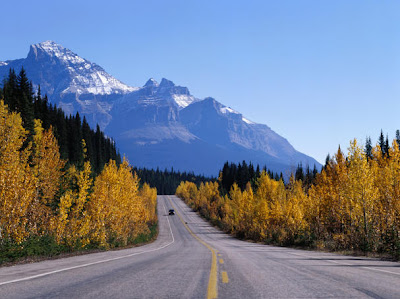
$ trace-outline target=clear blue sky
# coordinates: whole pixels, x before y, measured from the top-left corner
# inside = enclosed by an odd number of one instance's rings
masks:
[[[327,154],[336,152],[339,143],[345,150],[353,137],[364,141],[367,135],[376,141],[381,129],[393,139],[396,128],[400,130],[400,1],[337,0],[327,1],[231,1],[148,1],[41,1],[32,1],[5,1],[1,2],[0,60],[25,58],[29,50],[29,45],[47,40],[54,40],[85,58],[100,65],[113,76],[132,86],[142,86],[150,76],[159,81],[163,76],[187,88],[198,98],[210,96],[240,112],[253,121],[266,124],[290,141],[295,148],[323,162]]]

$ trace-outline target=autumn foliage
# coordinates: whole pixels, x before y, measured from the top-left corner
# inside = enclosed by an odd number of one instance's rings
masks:
[[[265,172],[261,174],[253,189],[249,183],[243,192],[235,183],[227,196],[220,196],[218,183],[201,184],[198,189],[192,182],[182,182],[175,193],[186,201],[192,208],[228,232],[242,238],[282,245],[298,245],[325,248],[333,250],[350,250],[387,253],[399,258],[400,254],[400,152],[398,144],[394,141],[388,153],[384,153],[378,145],[372,149],[372,154],[369,158],[355,140],[350,143],[347,156],[339,149],[335,156],[317,176],[315,184],[305,191],[302,182],[291,177],[287,184],[273,179]]]
[[[119,166],[112,159],[107,163],[99,176],[94,177],[90,162],[86,161],[81,167],[73,165],[65,169],[66,162],[61,159],[58,145],[52,129],[44,130],[40,120],[34,120],[34,133],[32,138],[28,138],[28,132],[24,127],[19,113],[9,112],[7,106],[0,100],[0,246],[11,243],[21,244],[30,238],[51,237],[58,243],[70,248],[102,247],[106,248],[128,244],[138,236],[149,232],[149,227],[156,223],[156,191],[145,184],[140,188],[136,174],[132,175],[131,169],[126,160]],[[84,147],[86,142],[82,141]]]

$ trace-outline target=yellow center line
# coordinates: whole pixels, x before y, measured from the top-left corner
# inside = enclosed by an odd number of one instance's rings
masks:
[[[208,285],[207,292],[207,299],[211,299],[218,298],[217,281],[217,261],[216,250],[213,248],[211,246],[201,239],[195,234],[191,230],[186,223],[179,214],[180,213],[176,213],[186,229],[187,229],[192,236],[212,252],[212,260],[210,272]],[[175,209],[174,205],[173,205],[171,200],[169,196],[168,198],[172,207]],[[226,277],[227,279],[227,275],[226,273]]]
[[[224,283],[228,283],[229,281],[228,275],[226,271],[222,271],[222,282]]]
[[[220,264],[224,264],[224,263],[223,259],[221,259],[219,260]]]

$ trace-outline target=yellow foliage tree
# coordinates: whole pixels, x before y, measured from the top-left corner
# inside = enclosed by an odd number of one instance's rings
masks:
[[[18,243],[22,242],[29,234],[28,227],[29,221],[27,214],[32,201],[35,196],[35,190],[36,180],[28,163],[30,154],[30,145],[24,148],[23,147],[26,138],[27,132],[22,125],[22,120],[19,114],[15,113],[10,113],[3,101],[0,101],[0,238],[6,238],[14,240]]]
[[[379,146],[372,148],[372,155],[369,159],[354,139],[350,144],[347,158],[340,148],[317,177],[314,185],[305,192],[301,181],[296,181],[292,175],[286,187],[283,182],[274,180],[264,171],[257,180],[255,192],[249,183],[243,193],[236,183],[232,186],[228,197],[218,197],[218,186],[210,183],[203,184],[197,189],[193,183],[182,182],[175,193],[182,198],[193,208],[212,220],[218,220],[223,229],[240,237],[261,241],[274,242],[280,244],[311,244],[332,249],[351,249],[388,252],[400,258],[400,147],[394,140],[388,154],[383,154]],[[222,182],[222,172],[217,182]]]
[[[52,127],[48,130],[43,130],[41,120],[35,120],[34,122],[33,151],[31,160],[33,174],[36,178],[36,192],[30,206],[28,214],[30,231],[35,235],[52,234],[56,227],[56,220],[52,208],[57,205],[55,201],[56,194],[59,190],[65,162],[61,160],[57,141],[52,132]]]
[[[132,240],[140,234],[149,232],[146,223],[155,221],[156,192],[146,184],[139,193],[139,180],[136,174],[132,175],[130,166],[125,158],[123,162],[118,168],[115,161],[111,160],[104,168],[101,174],[96,178],[88,212],[92,220],[91,231],[91,239],[102,246],[108,247],[111,241],[125,246],[129,240]]]
[[[350,202],[352,206],[352,222],[354,226],[362,228],[362,237],[363,241],[357,240],[358,243],[364,242],[369,243],[369,233],[374,231],[372,220],[373,212],[374,211],[377,197],[377,191],[374,185],[375,174],[373,169],[368,162],[364,151],[357,145],[357,141],[355,139],[350,143],[348,159],[348,173],[347,196],[348,202]],[[365,247],[368,244],[364,244]]]
[[[87,210],[90,191],[93,181],[91,177],[91,169],[90,162],[86,161],[81,171],[76,170],[75,166],[70,167],[67,175],[69,179],[75,181],[76,185],[74,189],[68,189],[65,194],[61,197],[58,210],[57,229],[57,238],[58,242],[64,242],[70,246],[75,246],[84,247],[90,243],[89,236],[89,231],[91,224],[91,220]]]

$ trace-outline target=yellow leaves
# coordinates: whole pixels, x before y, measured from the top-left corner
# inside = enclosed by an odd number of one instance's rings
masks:
[[[110,161],[93,184],[90,162],[85,162],[81,170],[72,165],[65,174],[62,170],[66,163],[60,159],[59,147],[51,129],[45,131],[40,120],[34,120],[34,135],[30,144],[24,144],[28,132],[23,128],[21,117],[15,113],[9,113],[7,107],[0,100],[0,239],[7,239],[20,243],[30,235],[40,235],[47,234],[54,235],[57,241],[73,247],[84,247],[91,243],[107,246],[109,241],[125,244],[140,234],[148,231],[148,224],[154,224],[157,220],[155,211],[157,192],[146,184],[139,191],[139,180],[136,174],[132,175],[130,166],[126,160],[117,168],[115,161]]]
[[[52,212],[51,207],[56,205],[55,196],[59,189],[59,187],[63,173],[62,168],[64,167],[65,163],[60,157],[58,145],[51,128],[45,131],[42,127],[42,122],[39,120],[34,120],[34,129],[35,133],[33,137],[32,156],[31,168],[36,180],[36,196],[30,208],[30,216],[35,224],[35,228],[31,228],[31,232],[38,234],[51,233],[54,229],[55,221],[55,217]]]
[[[139,180],[136,174],[132,175],[131,168],[125,159],[118,169],[115,162],[111,160],[104,168],[101,174],[96,178],[89,206],[88,213],[92,219],[92,223],[90,233],[92,240],[104,246],[108,246],[109,240],[113,239],[125,246],[129,240],[133,240],[138,235],[148,231],[147,223],[155,224],[156,218],[155,211],[157,194],[155,189],[150,188],[146,183],[139,192]]]
[[[139,198],[141,198],[143,203],[145,214],[145,222],[152,224],[155,224],[157,220],[156,210],[157,198],[157,190],[154,188],[150,188],[150,187],[146,182],[139,191]]]
[[[246,190],[243,191],[234,183],[227,198],[220,198],[217,182],[201,184],[197,191],[195,184],[188,182],[182,182],[178,188],[176,194],[182,198],[191,206],[202,214],[213,221],[219,222],[228,232],[232,232],[240,237],[249,238],[256,240],[265,240],[266,237],[270,238],[278,232],[285,232],[283,239],[291,238],[295,235],[296,231],[305,229],[306,225],[304,218],[304,210],[303,201],[306,197],[303,191],[300,183],[296,182],[287,190],[282,181],[276,181],[270,178],[266,172],[263,172],[257,182],[257,190],[255,194],[250,184],[246,185]],[[304,202],[308,204],[308,200]]]
[[[0,232],[2,238],[10,238],[14,240],[18,243],[22,242],[28,234],[26,225],[30,224],[27,216],[30,204],[35,199],[35,179],[28,164],[29,153],[30,147],[22,148],[27,133],[22,126],[22,121],[19,114],[8,112],[7,108],[1,100],[0,103]]]
[[[372,149],[372,157],[368,160],[362,147],[354,139],[350,144],[347,156],[339,149],[334,157],[316,178],[316,183],[305,193],[300,182],[292,177],[286,186],[280,181],[272,180],[265,171],[257,179],[255,191],[249,186],[243,191],[234,183],[227,198],[221,198],[219,213],[215,212],[214,202],[216,186],[203,184],[197,189],[193,183],[181,183],[176,193],[195,209],[226,230],[244,238],[273,241],[282,244],[296,244],[296,242],[313,242],[320,247],[335,249],[356,249],[379,251],[390,251],[400,255],[400,230],[400,150],[395,140],[389,151],[389,157],[383,155],[378,145]],[[222,181],[221,173],[218,182]]]

